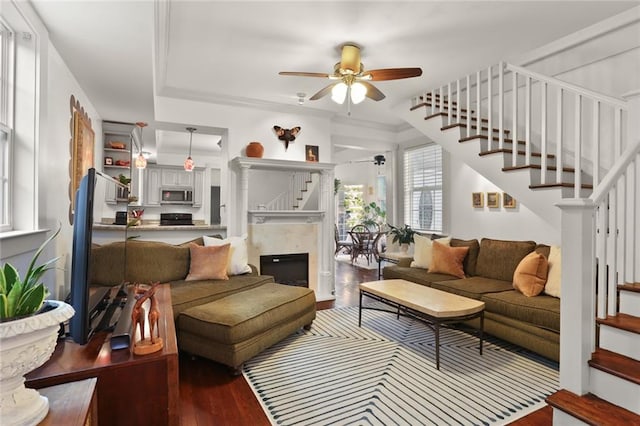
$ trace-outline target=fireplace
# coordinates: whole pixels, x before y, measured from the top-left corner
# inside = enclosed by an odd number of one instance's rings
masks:
[[[288,285],[305,287],[309,287],[309,253],[300,253],[296,254],[287,254],[265,255],[260,255],[260,275],[270,275],[274,277],[275,282]]]

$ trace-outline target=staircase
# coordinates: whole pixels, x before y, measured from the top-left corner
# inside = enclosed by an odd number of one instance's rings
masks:
[[[398,111],[403,119],[525,205],[561,232],[562,244],[561,350],[560,359],[560,390],[546,400],[553,408],[554,424],[640,425],[640,138],[626,134],[630,119],[626,101],[604,95],[506,63],[501,63],[415,97],[409,111]]]
[[[277,211],[300,210],[304,210],[307,204],[312,198],[313,191],[318,187],[319,179],[318,173],[304,172],[295,172],[290,174],[289,182],[289,186],[286,191],[279,194],[275,198],[265,205],[266,210]]]

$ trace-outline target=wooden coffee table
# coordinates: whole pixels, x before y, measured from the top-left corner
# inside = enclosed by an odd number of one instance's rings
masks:
[[[476,318],[480,318],[480,326],[478,330],[479,344],[479,352],[482,356],[484,316],[484,302],[445,292],[401,279],[393,279],[360,283],[359,320],[357,325],[361,326],[362,318],[362,309],[385,310],[371,307],[362,307],[363,295],[397,309],[389,312],[396,313],[398,319],[400,315],[408,316],[422,321],[435,332],[436,366],[439,370],[439,337],[441,325],[459,322]]]

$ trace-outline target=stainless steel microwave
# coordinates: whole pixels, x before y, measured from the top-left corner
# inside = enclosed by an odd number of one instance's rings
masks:
[[[160,199],[161,204],[193,204],[193,191],[188,189],[166,189],[162,188],[161,191],[161,195]]]

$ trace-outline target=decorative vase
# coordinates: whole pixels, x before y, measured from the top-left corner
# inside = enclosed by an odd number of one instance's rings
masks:
[[[246,153],[247,157],[262,158],[264,152],[264,148],[260,142],[255,142],[255,141],[249,143],[246,148]]]
[[[403,244],[400,244],[400,251],[404,253],[407,253],[409,249],[409,244],[405,243],[401,243]]]
[[[0,417],[4,426],[15,425],[37,424],[46,417],[49,409],[49,403],[47,398],[40,395],[36,390],[24,388],[24,375],[44,364],[51,356],[56,346],[60,324],[72,317],[75,312],[71,306],[61,301],[45,301],[44,311],[27,317],[0,323]]]

